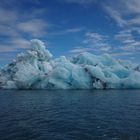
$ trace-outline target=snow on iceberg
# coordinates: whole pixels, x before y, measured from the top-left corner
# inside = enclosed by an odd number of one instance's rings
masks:
[[[135,67],[132,63],[128,65],[116,60],[107,54],[101,56],[97,56],[87,52],[79,54],[78,56],[68,59],[64,56],[53,60],[52,55],[46,48],[43,42],[34,38],[31,42],[32,48],[25,53],[19,54],[15,60],[11,63],[3,68],[0,72],[0,88],[7,89],[117,89],[136,88],[140,88],[140,66]]]

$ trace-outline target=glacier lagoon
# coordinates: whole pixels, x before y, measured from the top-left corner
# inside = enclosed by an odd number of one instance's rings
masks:
[[[0,88],[5,89],[136,89],[140,88],[140,65],[129,63],[124,63],[126,62],[116,60],[108,54],[101,55],[99,56],[86,52],[70,58],[69,59],[64,56],[62,56],[56,59],[52,59],[52,54],[46,48],[43,42],[34,38],[31,42],[31,49],[24,53],[19,54],[16,59],[12,61],[9,65],[5,66],[0,72]]]
[[[57,139],[64,140],[140,140],[140,90],[0,90],[0,139],[3,140],[59,140]]]

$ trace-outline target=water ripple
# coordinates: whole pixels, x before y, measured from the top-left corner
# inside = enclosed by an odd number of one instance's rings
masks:
[[[95,139],[112,140],[128,139],[136,140],[140,139],[140,91],[138,90],[108,91],[75,91],[77,90],[69,91],[5,91],[1,90],[0,93],[0,140],[59,140],[91,140]]]

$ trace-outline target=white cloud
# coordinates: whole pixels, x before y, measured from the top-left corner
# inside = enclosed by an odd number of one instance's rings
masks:
[[[122,50],[123,54],[125,52],[135,52],[140,51],[140,39],[137,37],[140,32],[140,1],[138,0],[128,0],[124,1],[118,0],[117,3],[112,1],[111,1],[108,3],[104,3],[103,6],[105,10],[108,14],[117,24],[120,28],[122,30],[115,34],[114,37],[117,42],[118,40],[120,44],[120,45],[118,48]]]
[[[87,32],[85,36],[86,37],[84,41],[83,40],[83,44],[87,45],[85,46],[90,46],[93,50],[98,51],[109,51],[111,47],[109,47],[110,45],[109,46],[107,39],[108,41],[108,36],[100,34],[96,32]]]
[[[96,32],[89,32],[85,33],[85,38],[82,42],[80,47],[76,47],[73,49],[69,51],[72,53],[78,53],[87,52],[91,52],[91,51],[95,53],[106,53],[111,51],[112,47],[109,45],[108,40],[108,36],[100,34]]]
[[[11,38],[5,43],[1,43],[0,46],[0,52],[13,52],[14,51],[15,52],[20,49],[28,49],[30,46],[30,41],[27,41],[29,40],[22,38],[19,37],[15,38]]]
[[[33,36],[41,36],[45,34],[47,32],[45,32],[47,25],[47,24],[44,20],[40,19],[32,19],[30,20],[26,20],[28,21],[21,22],[17,24],[17,28],[21,31],[23,31],[23,32],[31,34]]]
[[[59,29],[54,32],[50,32],[49,35],[63,35],[71,33],[77,33],[82,31],[86,28],[82,27],[76,27],[74,28],[62,29],[63,30]]]
[[[135,25],[140,25],[140,15],[138,16],[136,16],[128,21],[128,24],[132,26]]]
[[[86,35],[88,38],[94,40],[99,41],[103,41],[107,39],[107,36],[99,34],[100,33],[94,32],[87,32]]]
[[[140,40],[135,39],[135,37],[132,33],[136,31],[137,33],[138,31],[137,30],[140,28],[133,28],[131,29],[125,30],[124,28],[124,30],[119,32],[119,33],[114,36],[115,39],[121,43],[120,49],[126,51],[131,51],[135,52],[140,50]]]
[[[8,24],[10,23],[8,22],[13,22],[17,21],[18,17],[17,16],[17,12],[15,11],[7,10],[9,9],[0,8],[0,23],[3,24],[1,23]]]
[[[124,43],[126,43],[129,42],[127,43],[133,42],[134,38],[133,40],[133,37],[131,33],[131,30],[125,30],[121,31],[117,34],[114,36],[116,40],[118,40]]]
[[[85,48],[81,46],[82,47],[76,47],[68,52],[72,53],[77,54],[85,52],[91,51],[93,50],[89,47],[90,48],[85,47]]]
[[[111,46],[105,45],[106,46],[102,46],[100,49],[101,51],[106,52],[110,51],[111,50]]]
[[[27,49],[29,47],[27,39],[31,40],[31,37],[41,37],[45,35],[43,34],[46,34],[47,27],[50,26],[41,16],[45,11],[44,9],[37,9],[33,8],[27,11],[25,10],[18,11],[18,8],[14,8],[15,0],[8,0],[10,1],[5,0],[1,0],[0,5],[0,34],[1,38],[6,38],[2,40],[1,39],[0,52],[7,51],[15,51],[19,48],[25,48],[25,45],[27,45]],[[17,5],[19,4],[17,1]],[[12,6],[12,10],[11,8]],[[28,13],[29,12],[31,13]]]
[[[117,24],[121,27],[125,26],[127,24],[126,20],[122,18],[122,16],[120,12],[116,10],[112,7],[105,5],[104,7],[106,11],[110,16],[111,18],[115,20]]]
[[[19,38],[14,38],[10,40],[10,44],[14,46],[16,46],[14,47],[18,49],[23,48],[29,48],[30,44],[30,41],[26,39],[18,37]]]
[[[63,32],[70,33],[74,33],[79,32],[85,29],[82,27],[76,27],[78,28],[73,28],[67,29]]]
[[[18,36],[18,34],[15,28],[9,25],[9,26],[1,24],[0,25],[0,36],[10,36],[8,37]]]
[[[124,1],[118,0],[117,2],[113,2],[111,1],[108,3],[104,3],[103,6],[105,10],[112,19],[114,19],[115,22],[121,27],[127,27],[131,28],[131,27],[136,25],[134,24],[140,25],[140,1],[138,0],[128,0]]]
[[[138,0],[127,0],[125,1],[124,2],[125,6],[127,10],[126,13],[133,14],[131,13],[140,14],[140,1]]]

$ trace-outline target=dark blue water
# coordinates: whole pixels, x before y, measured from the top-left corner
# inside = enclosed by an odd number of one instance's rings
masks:
[[[140,90],[124,90],[94,91],[86,90],[82,91],[74,90],[67,91],[63,90],[59,91],[22,91],[7,91],[1,90],[0,93],[0,140],[97,140],[105,140],[121,140],[140,140]]]

